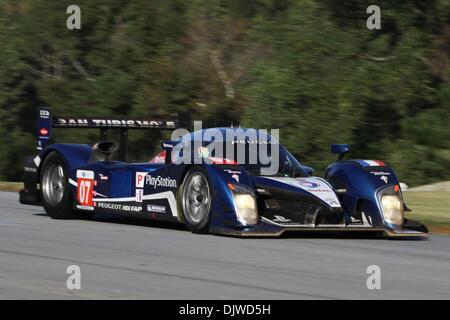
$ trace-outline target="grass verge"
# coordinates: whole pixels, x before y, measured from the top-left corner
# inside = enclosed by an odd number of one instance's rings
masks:
[[[23,183],[19,182],[0,182],[0,191],[6,191],[15,192],[19,192],[23,187]]]
[[[427,226],[431,231],[450,235],[450,192],[438,191],[434,191],[432,192],[404,192],[405,203],[413,212],[406,212],[406,216],[413,220],[418,220]]]

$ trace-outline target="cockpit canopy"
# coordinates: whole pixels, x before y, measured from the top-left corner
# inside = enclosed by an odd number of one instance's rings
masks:
[[[180,163],[188,161],[193,161],[193,163],[205,163],[216,165],[239,165],[245,168],[249,173],[257,175],[280,176],[308,176],[307,172],[299,162],[289,153],[285,147],[280,144],[277,138],[268,133],[264,130],[241,128],[213,128],[196,131],[179,137],[175,140],[163,142],[163,147],[166,152],[170,151],[172,155],[172,161]]]

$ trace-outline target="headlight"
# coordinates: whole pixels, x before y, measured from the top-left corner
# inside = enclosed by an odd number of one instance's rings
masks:
[[[383,214],[385,221],[397,225],[402,225],[404,218],[404,208],[403,203],[401,199],[398,194],[392,195],[388,195],[386,194],[381,196],[381,203]]]
[[[246,225],[255,225],[258,221],[258,217],[256,201],[254,196],[251,192],[244,188],[233,184],[228,185],[232,193],[236,212],[238,220],[242,223]]]

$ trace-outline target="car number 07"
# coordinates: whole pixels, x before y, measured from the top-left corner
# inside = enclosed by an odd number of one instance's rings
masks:
[[[92,187],[93,183],[92,179],[78,179],[77,199],[80,205],[92,206]]]

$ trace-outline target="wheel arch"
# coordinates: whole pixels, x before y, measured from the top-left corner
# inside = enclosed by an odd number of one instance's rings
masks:
[[[37,175],[38,183],[40,183],[40,180],[42,164],[48,156],[50,154],[53,152],[60,154],[67,169],[69,173],[69,178],[71,178],[71,173],[79,167],[87,163],[91,152],[91,146],[84,144],[53,144],[46,148],[40,155],[40,164],[37,169]]]
[[[176,194],[177,214],[177,218],[181,223],[185,223],[185,219],[184,217],[181,199],[182,195],[181,195],[183,184],[184,186],[184,181],[189,171],[196,165],[192,164],[189,164],[191,165],[187,165],[181,170],[177,191],[176,189]]]

